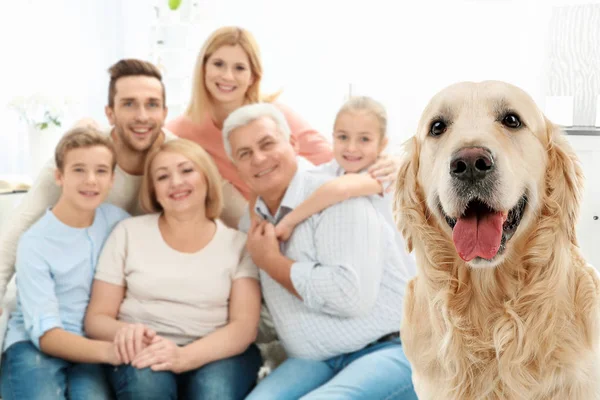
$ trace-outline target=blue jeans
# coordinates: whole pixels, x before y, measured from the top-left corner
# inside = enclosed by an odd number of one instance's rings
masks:
[[[410,365],[404,354],[400,340],[396,339],[381,343],[375,343],[355,352],[339,356],[323,361],[289,358],[264,379],[248,396],[246,400],[328,399],[342,400],[347,399],[390,400],[394,399],[411,400],[417,399],[412,382]]]
[[[1,394],[3,400],[56,400],[60,399],[83,400],[99,400],[114,399],[102,365],[98,364],[92,364],[74,363],[44,354],[28,341],[14,343],[4,352],[1,365]]]
[[[255,345],[251,345],[245,352],[239,355],[207,364],[198,369],[179,374],[166,371],[154,372],[150,368],[138,369],[129,365],[124,365],[117,367],[110,367],[109,379],[118,399],[123,400],[162,400],[189,399],[218,400],[243,399],[255,385],[259,368],[262,364],[262,360],[259,350]]]

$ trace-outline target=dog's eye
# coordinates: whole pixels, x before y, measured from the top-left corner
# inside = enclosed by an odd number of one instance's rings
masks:
[[[502,124],[510,128],[518,128],[521,126],[521,122],[518,116],[514,114],[510,113],[509,112],[502,120]]]
[[[438,121],[440,120],[433,122],[430,129],[430,135],[434,136],[438,136],[443,134],[447,129],[447,124],[443,121]]]

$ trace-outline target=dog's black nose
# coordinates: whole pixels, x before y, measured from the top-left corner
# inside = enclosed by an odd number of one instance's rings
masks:
[[[487,149],[480,147],[469,147],[461,149],[454,154],[450,164],[450,174],[455,178],[466,181],[477,181],[486,177],[494,168],[494,162],[491,152]]]

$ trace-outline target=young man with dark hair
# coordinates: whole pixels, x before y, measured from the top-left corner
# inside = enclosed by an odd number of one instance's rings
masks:
[[[160,71],[151,63],[135,59],[123,59],[111,66],[108,71],[110,76],[108,104],[104,110],[112,127],[104,133],[112,140],[116,153],[116,167],[114,173],[114,183],[106,199],[107,202],[125,210],[132,215],[142,214],[138,199],[138,193],[142,178],[144,162],[149,150],[154,146],[159,146],[166,140],[175,139],[174,135],[163,129],[167,113],[164,85]],[[61,194],[61,189],[55,181],[56,160],[51,160],[46,165],[19,206],[15,209],[0,236],[0,302],[4,297],[7,285],[14,273],[18,239],[23,233],[42,217],[48,208],[56,204]],[[87,124],[78,122],[79,126]]]

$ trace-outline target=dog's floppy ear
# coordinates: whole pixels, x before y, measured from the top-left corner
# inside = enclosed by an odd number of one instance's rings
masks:
[[[420,148],[416,135],[404,144],[405,152],[401,163],[396,181],[393,210],[396,223],[406,242],[409,252],[413,251],[413,241],[415,240],[416,230],[421,223],[425,212],[425,203],[423,198],[422,191],[418,183],[419,160]]]
[[[563,224],[569,239],[573,244],[577,245],[576,234],[576,225],[578,221],[580,204],[583,188],[583,183],[584,179],[581,167],[575,153],[558,126],[545,118],[548,149],[548,166],[546,174],[546,194],[547,198],[550,202],[549,206],[551,210],[562,216],[559,223]]]

